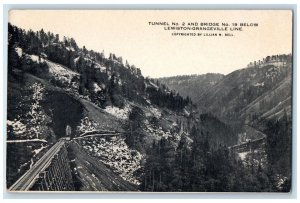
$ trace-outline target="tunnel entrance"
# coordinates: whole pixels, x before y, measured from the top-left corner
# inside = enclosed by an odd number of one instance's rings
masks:
[[[83,105],[77,100],[71,96],[63,92],[53,91],[49,91],[47,95],[47,98],[45,104],[46,113],[52,118],[52,127],[57,139],[66,136],[66,130],[67,126],[72,129],[72,133],[73,135],[77,127],[80,123],[81,118],[82,120],[83,114]]]

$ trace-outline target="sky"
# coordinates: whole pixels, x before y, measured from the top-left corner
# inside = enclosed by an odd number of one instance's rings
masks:
[[[227,74],[238,69],[245,68],[249,62],[261,59],[269,55],[286,54],[292,53],[292,12],[287,10],[226,10],[133,10],[11,10],[9,14],[9,21],[13,24],[27,30],[31,29],[35,31],[43,29],[60,35],[74,38],[80,47],[84,45],[89,49],[101,52],[103,49],[105,54],[114,53],[130,63],[141,69],[144,76],[159,77],[194,74],[217,73]],[[202,36],[172,36],[172,32],[189,33],[192,31],[174,31],[164,30],[169,26],[157,25],[149,25],[149,22],[168,22],[171,27],[172,22],[181,24],[196,23],[229,23],[229,28],[239,28],[241,23],[258,23],[256,27],[243,26],[241,31],[193,31],[196,35],[201,32]],[[205,33],[215,33],[219,36],[203,36]],[[230,33],[234,35],[225,37],[224,33]],[[237,23],[237,26],[233,27],[231,23]]]

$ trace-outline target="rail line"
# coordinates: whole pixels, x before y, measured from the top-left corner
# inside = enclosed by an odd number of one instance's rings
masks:
[[[57,154],[61,148],[65,143],[65,139],[62,138],[45,153],[43,157],[40,159],[12,185],[9,189],[9,191],[26,191],[30,189],[34,184],[40,173],[43,171],[50,165],[53,158],[55,154]]]

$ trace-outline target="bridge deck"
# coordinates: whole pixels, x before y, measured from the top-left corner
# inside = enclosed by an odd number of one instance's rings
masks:
[[[39,160],[22,176],[9,188],[9,191],[25,191],[30,189],[33,185],[41,172],[45,170],[51,163],[51,161],[55,154],[57,154],[63,145],[64,145],[65,141],[64,139],[60,139],[57,143],[48,150],[43,157]]]
[[[229,151],[230,150],[240,153],[241,152],[243,152],[256,149],[259,148],[265,144],[266,140],[265,136],[264,138],[261,138],[254,140],[244,143],[237,145],[236,145],[229,147]]]

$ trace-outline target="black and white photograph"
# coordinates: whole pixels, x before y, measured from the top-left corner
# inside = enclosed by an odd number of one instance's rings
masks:
[[[176,193],[197,192],[266,192],[287,193],[291,191],[292,177],[293,51],[293,10],[286,10],[125,10],[43,10],[11,9],[8,14],[7,35],[7,77],[6,160],[6,189],[9,193],[20,192],[123,192],[146,193],[169,192]]]

